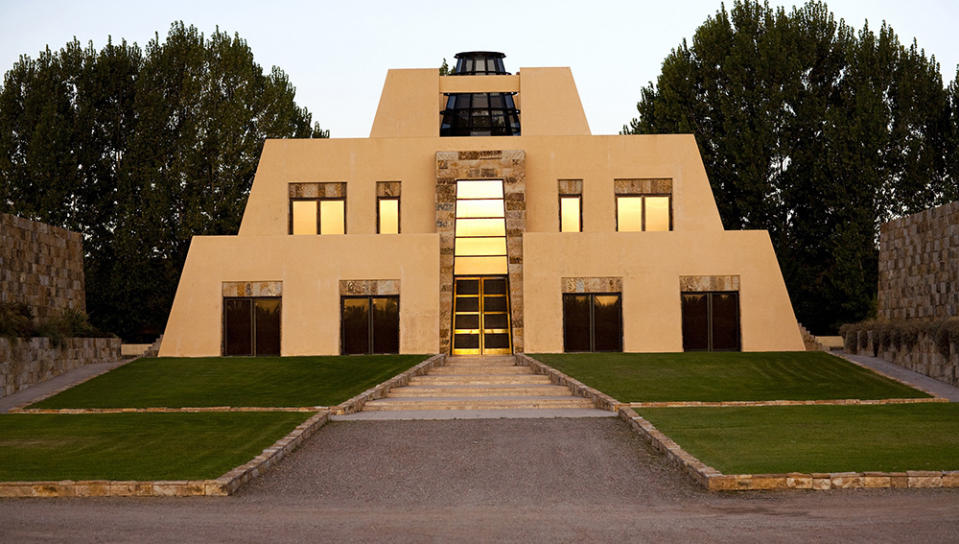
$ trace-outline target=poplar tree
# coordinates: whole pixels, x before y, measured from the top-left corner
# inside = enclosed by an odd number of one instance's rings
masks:
[[[955,156],[948,151],[956,123],[935,57],[928,58],[915,42],[905,47],[885,22],[876,33],[866,25],[858,32],[835,17],[822,2],[810,2],[789,11],[753,1],[736,1],[729,12],[723,7],[697,29],[690,45],[685,40],[666,57],[657,81],[641,90],[637,116],[624,129],[624,133],[695,133],[725,228],[769,230],[798,319],[817,334],[835,331],[841,323],[863,320],[874,308],[877,285],[878,227],[884,221],[944,202],[956,194]]]
[[[74,40],[55,53],[48,48],[35,59],[24,56],[6,73],[0,93],[0,210],[81,232],[84,237],[87,307],[93,324],[129,340],[150,340],[163,331],[192,235],[236,234],[264,139],[329,137],[294,100],[295,90],[284,72],[276,67],[265,74],[244,39],[218,30],[208,37],[177,21],[162,42],[158,35],[143,48],[111,40],[100,50]]]

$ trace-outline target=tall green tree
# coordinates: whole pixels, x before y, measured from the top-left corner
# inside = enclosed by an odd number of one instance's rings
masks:
[[[236,233],[265,138],[323,138],[329,134],[311,121],[311,113],[294,103],[295,91],[285,73],[277,67],[265,74],[244,39],[218,30],[208,37],[177,21],[162,42],[158,35],[144,47],[109,41],[100,51],[74,40],[55,53],[47,49],[36,59],[24,56],[6,73],[0,93],[0,210],[76,230],[84,235],[88,311],[94,324],[128,339],[148,339],[162,332],[192,235]]]
[[[877,280],[878,227],[881,222],[946,201],[955,191],[956,177],[950,178],[948,148],[955,121],[950,119],[950,102],[936,62],[915,45],[903,46],[891,27],[883,23],[877,34],[866,25],[858,32],[833,16],[824,3],[811,1],[791,11],[750,0],[736,1],[729,12],[724,6],[697,29],[690,45],[684,40],[665,60],[657,82],[642,89],[636,117],[624,129],[624,133],[695,133],[725,227],[769,230],[798,318],[814,331],[822,333],[867,316],[874,306]]]

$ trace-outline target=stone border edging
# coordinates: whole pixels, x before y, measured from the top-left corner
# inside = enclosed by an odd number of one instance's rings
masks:
[[[592,400],[595,406],[599,409],[613,412],[617,412],[625,404],[608,395],[588,386],[577,380],[523,353],[515,353],[515,357],[520,366],[528,366],[537,374],[547,375],[553,384],[567,386],[575,396],[584,397]]]
[[[136,408],[67,408],[53,409],[13,408],[8,412],[14,414],[106,414],[129,413],[212,413],[235,412],[315,412],[328,409],[322,406],[310,407],[241,407],[219,406],[217,407],[186,407],[178,408],[158,407]]]
[[[619,411],[620,417],[626,421],[634,431],[646,440],[658,451],[664,453],[668,461],[678,466],[698,483],[710,491],[768,490],[790,489],[822,490],[860,488],[959,488],[959,471],[852,472],[822,473],[749,474],[724,474],[691,455],[647,420],[640,416],[630,407],[622,407]]]
[[[686,407],[758,407],[781,406],[814,406],[837,405],[881,405],[904,404],[939,403],[949,403],[948,399],[937,397],[920,397],[918,398],[864,399],[833,399],[811,400],[784,400],[762,401],[674,401],[652,402],[632,402],[620,404],[624,407],[637,408]]]
[[[77,382],[71,383],[51,392],[39,396],[33,399],[11,408],[6,412],[13,413],[23,411],[26,407],[52,397],[72,388],[117,369],[128,364],[145,357],[144,355],[125,360],[122,359],[114,362],[121,363],[113,368],[99,374],[92,375]]]
[[[919,385],[911,383],[897,377],[888,374],[847,357],[843,351],[839,353],[829,353],[832,355],[857,366],[863,368],[895,382],[899,383],[927,394],[934,398],[939,398],[936,393],[930,391]],[[944,402],[949,402],[946,398]]]
[[[233,469],[216,479],[194,480],[122,481],[105,480],[8,482],[0,482],[0,498],[49,497],[162,496],[166,497],[205,496],[224,496],[232,494],[243,485],[264,472],[289,454],[329,420],[329,411],[323,410],[306,420],[248,462]]]
[[[388,380],[373,387],[330,409],[333,415],[345,415],[360,412],[367,401],[385,397],[392,388],[407,386],[411,377],[423,375],[436,367],[445,366],[446,354],[436,354]]]

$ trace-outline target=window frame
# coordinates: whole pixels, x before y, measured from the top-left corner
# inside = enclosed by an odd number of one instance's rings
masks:
[[[573,292],[571,293],[562,293],[563,300],[568,296],[586,296],[589,300],[588,306],[589,312],[588,324],[587,325],[589,333],[589,350],[584,352],[577,352],[567,351],[566,341],[567,333],[567,321],[565,311],[565,299],[562,303],[563,308],[562,323],[563,353],[620,353],[624,352],[625,342],[625,335],[623,317],[623,296],[622,292]],[[618,322],[619,326],[619,351],[610,350],[597,351],[595,347],[596,342],[595,335],[595,298],[599,296],[616,296],[619,300]]]
[[[240,357],[277,356],[282,354],[283,323],[283,308],[282,295],[278,296],[221,296],[221,356],[228,357]],[[226,304],[228,300],[238,300],[249,301],[250,309],[250,353],[245,355],[241,354],[227,354],[227,339],[228,329],[227,325]],[[280,353],[276,354],[268,354],[258,355],[256,343],[257,330],[256,321],[256,302],[259,300],[279,300],[279,305],[278,326]]]
[[[671,232],[674,230],[673,217],[674,217],[672,204],[673,200],[671,193],[616,193],[615,198],[616,228],[616,232],[665,232],[663,231],[648,231],[646,224],[646,198],[651,197],[664,197],[668,198],[668,221],[669,223],[667,232]],[[641,198],[641,231],[624,231],[620,230],[620,210],[619,199],[624,197],[629,198]]]
[[[736,290],[723,290],[719,291],[680,291],[681,317],[680,322],[682,342],[684,352],[742,352],[742,308],[740,291]],[[730,295],[732,294],[736,296],[737,345],[736,349],[715,349],[713,346],[714,335],[713,308],[713,295]],[[687,349],[687,343],[686,336],[683,325],[685,322],[685,315],[683,311],[684,303],[684,297],[687,295],[705,295],[706,299],[706,330],[707,340],[705,349]]]
[[[374,334],[373,309],[373,299],[380,298],[395,299],[397,311],[397,350],[395,354],[400,354],[400,330],[401,326],[400,319],[401,314],[400,299],[400,295],[341,295],[339,304],[340,340],[340,355],[363,355],[386,354],[394,354],[393,352],[383,353],[374,352],[373,347],[375,344]],[[364,299],[368,301],[367,320],[367,350],[362,353],[345,353],[346,337],[346,330],[343,324],[343,319],[344,301],[348,299]]]
[[[559,232],[583,232],[583,198],[582,194],[559,194],[558,199],[558,208]],[[569,231],[563,230],[563,210],[562,205],[563,199],[577,199],[578,203],[578,231]]]
[[[342,201],[343,205],[343,234],[347,234],[347,200],[345,196],[340,197],[290,197],[288,207],[288,234],[293,235],[294,216],[293,211],[293,202],[311,201],[316,203],[316,231],[312,236],[323,235],[321,231],[322,217],[320,202],[325,201]]]
[[[401,233],[401,196],[378,196],[376,200],[376,230],[377,234],[382,234],[381,229],[382,225],[381,218],[381,201],[394,200],[397,202],[396,227],[396,235]]]

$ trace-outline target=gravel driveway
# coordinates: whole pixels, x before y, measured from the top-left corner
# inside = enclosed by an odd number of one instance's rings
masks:
[[[768,542],[772,541],[959,542],[959,493],[955,490],[856,490],[832,492],[705,493],[654,453],[617,418],[332,422],[280,465],[230,498],[0,500],[0,542],[202,542],[445,541],[652,541]]]

